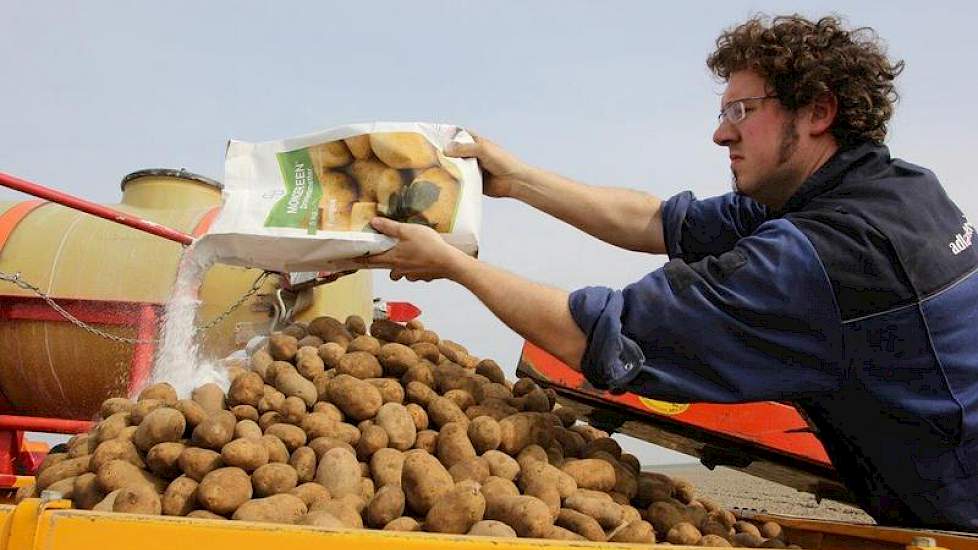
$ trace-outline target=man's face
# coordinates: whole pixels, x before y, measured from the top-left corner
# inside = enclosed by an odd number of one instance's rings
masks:
[[[743,98],[760,97],[767,99],[752,99],[744,101],[745,118],[737,123],[724,117],[713,136],[714,143],[728,148],[735,189],[763,204],[780,207],[803,176],[793,160],[796,155],[799,137],[794,114],[783,107],[777,99],[769,97],[774,93],[764,79],[754,72],[745,70],[731,74],[725,91],[721,99],[721,110]]]

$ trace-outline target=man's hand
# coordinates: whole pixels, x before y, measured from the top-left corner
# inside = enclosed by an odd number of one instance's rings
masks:
[[[476,143],[464,143],[452,142],[445,148],[445,155],[451,157],[473,157],[477,159],[483,172],[483,190],[485,195],[492,197],[512,197],[514,186],[526,181],[532,169],[513,155],[487,139],[471,134]]]
[[[371,226],[379,232],[390,237],[397,239],[398,243],[391,249],[379,254],[354,260],[366,267],[390,269],[390,278],[395,281],[405,278],[410,281],[428,281],[441,278],[451,278],[455,269],[469,257],[459,250],[446,243],[440,234],[426,226],[408,223],[400,223],[389,219],[377,217],[371,221]]]

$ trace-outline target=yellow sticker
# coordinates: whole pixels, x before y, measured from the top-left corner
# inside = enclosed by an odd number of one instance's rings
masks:
[[[675,403],[639,397],[639,401],[649,409],[654,412],[666,415],[676,415],[685,411],[689,408],[689,404],[683,403]]]

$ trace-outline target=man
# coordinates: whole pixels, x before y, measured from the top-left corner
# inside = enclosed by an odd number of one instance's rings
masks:
[[[883,143],[896,94],[892,83],[904,65],[890,62],[867,30],[846,31],[834,17],[813,22],[796,16],[752,20],[722,34],[706,63],[726,84],[715,142],[728,150],[736,193],[702,201],[685,192],[665,201],[637,192],[591,187],[527,166],[486,139],[454,147],[448,154],[478,158],[485,173],[485,195],[518,199],[610,243],[632,250],[670,254],[669,263],[621,291],[592,287],[568,293],[532,283],[459,253],[428,228],[376,219],[373,226],[401,241],[392,250],[365,260],[365,265],[390,268],[392,279],[427,280],[445,277],[464,285],[512,329],[583,372],[593,385],[674,401],[738,402],[772,400],[795,402],[812,421],[839,474],[863,508],[882,523],[978,531],[978,340],[972,336],[978,317],[978,254],[972,243],[974,229],[928,170],[891,157]]]

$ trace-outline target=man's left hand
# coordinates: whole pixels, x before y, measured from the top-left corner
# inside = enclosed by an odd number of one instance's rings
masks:
[[[469,257],[459,250],[446,243],[440,234],[431,228],[422,225],[407,223],[400,223],[393,220],[378,217],[371,220],[371,226],[379,232],[399,241],[394,247],[382,253],[354,260],[365,267],[390,269],[390,278],[395,281],[405,278],[410,281],[429,281],[441,278],[452,278],[453,273]]]

